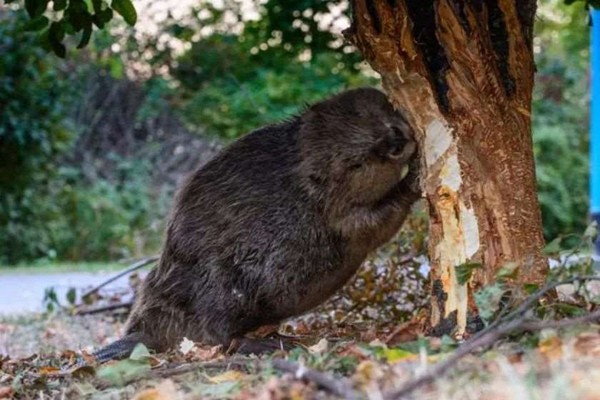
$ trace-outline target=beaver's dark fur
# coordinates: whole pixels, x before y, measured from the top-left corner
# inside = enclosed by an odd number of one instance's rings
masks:
[[[152,349],[162,351],[176,345],[185,337],[198,342],[228,346],[231,341],[263,325],[274,324],[307,311],[323,302],[347,282],[370,252],[387,241],[396,233],[419,194],[417,187],[418,165],[416,144],[407,122],[389,103],[384,94],[374,89],[365,88],[348,91],[310,107],[301,115],[285,122],[256,130],[234,142],[208,163],[194,173],[180,191],[171,214],[161,257],[157,267],[150,272],[137,298],[128,322],[125,337],[96,354],[100,360],[128,354],[138,341]]]

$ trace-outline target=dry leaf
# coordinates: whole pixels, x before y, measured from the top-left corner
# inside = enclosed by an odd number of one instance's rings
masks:
[[[134,396],[132,400],[174,400],[179,398],[177,390],[172,380],[166,379],[154,388],[146,389],[138,393]]]
[[[538,346],[538,351],[549,360],[553,361],[557,360],[561,358],[563,353],[562,344],[562,340],[557,336],[551,336],[541,341]]]
[[[196,346],[194,342],[185,337],[182,340],[179,345],[179,350],[184,356],[191,352]]]
[[[373,381],[379,379],[383,377],[383,373],[380,366],[375,362],[370,360],[366,360],[361,362],[357,367],[353,377],[359,384],[364,386],[369,384]]]
[[[39,373],[42,375],[50,375],[55,374],[60,371],[60,369],[56,367],[46,366],[39,368]]]
[[[13,393],[14,392],[12,387],[8,386],[1,386],[0,389],[0,399],[4,399],[11,398]]]
[[[309,352],[315,354],[322,354],[326,352],[328,348],[328,343],[327,339],[323,338],[319,340],[319,342],[312,346],[308,347]]]
[[[249,334],[252,337],[264,338],[269,336],[278,332],[279,326],[279,324],[276,324],[272,325],[268,325],[262,326]]]
[[[575,340],[574,347],[577,353],[583,356],[600,356],[600,336],[596,333],[583,333],[578,336]]]
[[[219,383],[231,381],[238,381],[242,379],[247,375],[237,370],[230,370],[218,375],[210,377],[208,377],[208,380],[213,383]]]
[[[198,361],[206,361],[213,360],[218,357],[222,355],[222,347],[220,344],[215,346],[196,346],[193,352],[188,355],[188,359]]]

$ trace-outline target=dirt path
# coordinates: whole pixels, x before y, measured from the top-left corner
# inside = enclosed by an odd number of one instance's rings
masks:
[[[56,290],[59,300],[64,301],[66,293],[71,287],[76,288],[79,295],[84,289],[97,285],[117,273],[113,271],[109,272],[79,272],[32,274],[23,273],[11,274],[0,274],[0,315],[10,315],[43,311],[43,302],[45,290],[52,287]],[[111,287],[120,287],[127,286],[127,277],[124,277],[111,284]]]

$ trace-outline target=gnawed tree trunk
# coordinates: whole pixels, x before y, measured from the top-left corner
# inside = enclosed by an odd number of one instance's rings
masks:
[[[530,115],[534,69],[532,35],[536,4],[534,0],[353,0],[354,22],[347,34],[382,78],[384,87],[395,106],[405,112],[419,137],[423,159],[422,185],[430,210],[429,254],[432,265],[432,283],[431,326],[436,334],[453,333],[458,337],[466,332],[468,317],[477,312],[472,296],[477,289],[493,281],[498,270],[509,262],[519,264],[519,282],[541,283],[547,274],[547,260],[542,256],[543,241],[540,212],[536,194]],[[467,285],[461,285],[457,280],[455,267],[467,263],[481,263]]]

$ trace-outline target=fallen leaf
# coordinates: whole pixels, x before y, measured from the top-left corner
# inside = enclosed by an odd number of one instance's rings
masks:
[[[55,374],[60,371],[60,369],[56,367],[46,366],[39,368],[39,373],[42,375],[50,375]]]
[[[198,344],[195,348],[186,358],[191,361],[208,361],[213,360],[217,358],[222,355],[222,345],[210,346],[198,346]]]
[[[375,362],[370,360],[366,360],[361,362],[357,367],[353,377],[359,384],[363,386],[368,385],[373,381],[379,379],[384,376],[380,366]]]
[[[552,361],[559,360],[562,356],[563,352],[561,339],[557,336],[551,336],[541,341],[538,346],[538,351],[549,360]]]
[[[593,333],[583,333],[578,336],[575,340],[574,347],[578,354],[586,356],[600,356],[600,335]]]
[[[395,329],[391,334],[389,334],[385,340],[385,343],[390,344],[396,344],[416,340],[422,331],[421,326],[421,322],[417,319],[414,319],[402,324]]]
[[[83,366],[78,366],[74,367],[74,369],[70,371],[71,376],[78,379],[94,376],[96,372],[96,370],[93,366],[85,365]]]
[[[109,383],[116,386],[122,386],[134,379],[148,373],[151,368],[148,362],[144,361],[138,361],[130,359],[126,359],[110,364],[104,365],[97,370],[97,377],[108,382]]]
[[[319,342],[312,346],[308,347],[309,352],[315,354],[322,354],[326,352],[328,348],[328,343],[327,339],[323,338],[319,340]]]
[[[158,385],[153,388],[146,389],[139,392],[131,399],[133,400],[174,400],[179,397],[177,389],[173,381],[167,378]]]
[[[144,344],[140,343],[137,343],[129,357],[130,360],[139,361],[143,361],[148,359],[152,356],[151,355],[148,349]]]
[[[279,324],[275,324],[271,325],[268,325],[262,326],[249,334],[253,337],[263,338],[267,337],[278,332],[279,328]]]
[[[1,386],[0,389],[0,399],[2,399],[11,398],[14,391],[12,387],[8,386]]]
[[[399,348],[391,348],[383,350],[382,355],[386,359],[388,363],[395,363],[400,361],[404,361],[417,359],[418,355],[406,350]]]
[[[239,390],[240,386],[239,382],[228,381],[217,384],[211,384],[199,385],[198,389],[201,395],[206,396],[212,396],[221,399],[226,397],[234,391]]]
[[[242,379],[247,375],[237,370],[230,370],[216,376],[208,377],[209,382],[216,383],[216,384],[226,382],[234,381],[238,381]]]
[[[184,356],[191,352],[196,346],[194,342],[185,337],[182,340],[179,345],[179,350]]]

